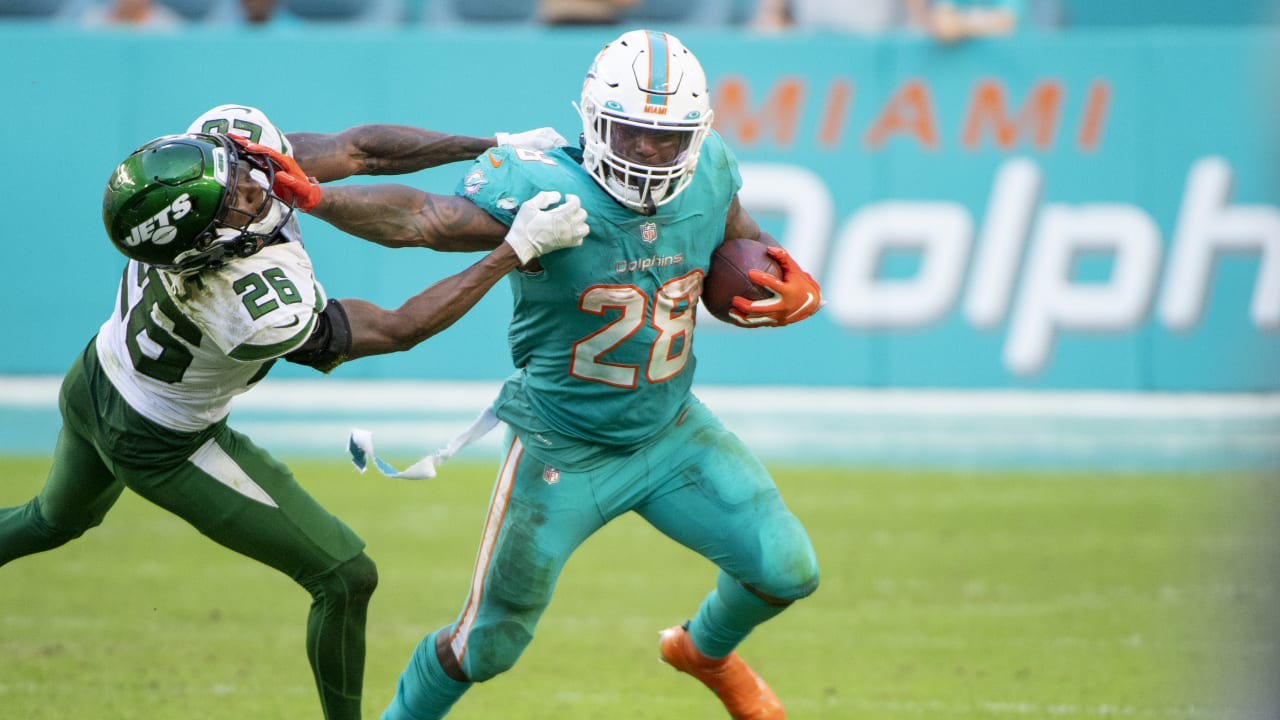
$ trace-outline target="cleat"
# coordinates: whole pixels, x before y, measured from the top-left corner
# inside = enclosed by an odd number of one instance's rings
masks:
[[[694,645],[685,624],[663,630],[660,637],[661,659],[679,671],[692,675],[715,693],[734,720],[785,720],[785,710],[771,688],[734,652],[724,658],[712,659],[702,654]]]

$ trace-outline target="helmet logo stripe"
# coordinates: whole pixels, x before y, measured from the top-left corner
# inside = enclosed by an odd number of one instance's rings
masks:
[[[667,37],[665,33],[649,31],[646,34],[649,47],[649,65],[648,92],[645,111],[660,114],[667,114],[667,96],[671,91],[669,74]]]

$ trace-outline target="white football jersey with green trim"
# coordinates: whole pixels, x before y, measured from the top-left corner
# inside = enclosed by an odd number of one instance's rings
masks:
[[[266,374],[275,359],[294,350],[308,338],[326,301],[323,289],[314,278],[311,261],[301,243],[289,242],[269,246],[252,256],[185,279],[131,260],[126,267],[113,315],[101,326],[95,345],[103,371],[130,405],[145,417],[169,429],[186,432],[200,431],[228,415],[232,398],[248,390]]]

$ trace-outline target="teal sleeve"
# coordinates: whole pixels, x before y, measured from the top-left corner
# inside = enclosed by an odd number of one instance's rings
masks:
[[[487,151],[476,159],[456,189],[455,194],[467,198],[503,224],[510,226],[521,204],[538,192],[538,188],[532,184],[520,161],[515,155],[515,149],[509,146],[500,146]]]

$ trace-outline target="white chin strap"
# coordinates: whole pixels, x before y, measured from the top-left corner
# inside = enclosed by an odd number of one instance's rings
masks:
[[[248,232],[265,235],[270,233],[278,227],[283,219],[287,211],[282,201],[278,200],[273,197],[268,210],[263,219],[250,224],[247,229]]]
[[[266,236],[279,227],[288,210],[282,201],[272,198],[268,209],[262,220],[251,223],[243,230],[234,228],[220,227],[215,230],[217,243],[226,244],[234,243],[245,233]]]

